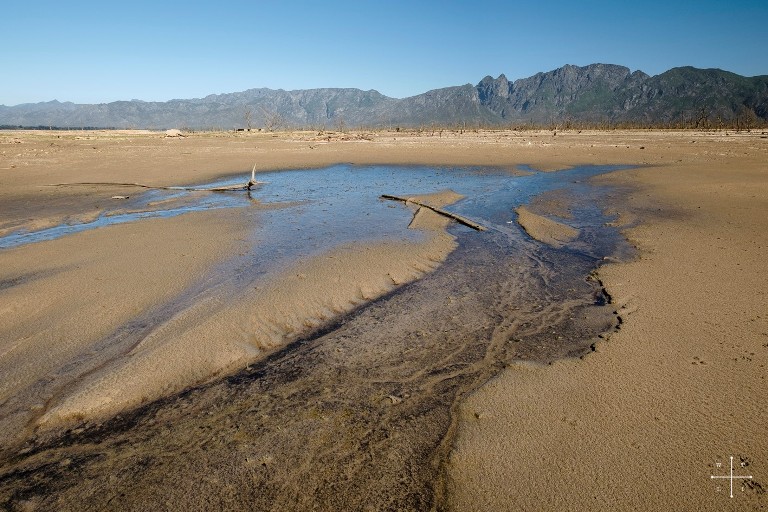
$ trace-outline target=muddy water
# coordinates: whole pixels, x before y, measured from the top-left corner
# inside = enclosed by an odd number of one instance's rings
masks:
[[[451,442],[454,408],[459,400],[513,360],[528,359],[540,362],[587,353],[596,335],[615,326],[616,318],[598,283],[587,278],[602,258],[624,251],[620,238],[606,226],[595,200],[605,191],[590,187],[584,180],[608,168],[585,168],[571,171],[511,178],[507,175],[482,189],[464,190],[456,183],[423,183],[420,190],[406,183],[400,191],[387,182],[387,193],[429,192],[439,188],[453,188],[469,197],[451,208],[494,228],[481,234],[456,226],[460,246],[437,271],[357,311],[233,376],[159,401],[97,425],[85,425],[58,436],[30,440],[23,449],[6,454],[0,474],[0,502],[8,506],[63,510],[247,509],[262,510],[369,510],[441,508],[442,470]],[[575,191],[571,224],[582,228],[582,235],[573,243],[558,251],[530,240],[514,222],[513,209],[537,193],[562,187]],[[482,175],[490,171],[463,170]]]

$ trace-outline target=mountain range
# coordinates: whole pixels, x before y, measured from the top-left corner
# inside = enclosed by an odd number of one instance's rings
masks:
[[[581,67],[570,65],[511,82],[502,74],[497,79],[487,76],[478,83],[437,89],[402,99],[387,97],[374,90],[327,88],[289,91],[262,88],[195,99],[176,99],[164,102],[122,101],[99,104],[78,104],[56,101],[0,107],[0,127],[68,127],[229,129],[238,128],[329,128],[441,126],[507,126],[582,123],[587,124],[668,126],[677,125],[715,126],[719,123],[765,123],[768,119],[768,75],[748,77],[717,69],[675,68],[655,76],[613,64],[593,64]]]

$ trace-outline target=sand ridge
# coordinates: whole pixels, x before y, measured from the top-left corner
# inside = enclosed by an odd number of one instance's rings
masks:
[[[517,221],[530,236],[535,239],[552,246],[559,248],[578,237],[579,230],[568,225],[551,219],[545,216],[534,213],[527,207],[523,205],[515,209],[517,216]]]
[[[203,215],[191,213],[189,218],[155,219],[86,232],[50,241],[0,251],[0,282],[9,283],[0,290],[0,391],[3,430],[9,432],[6,443],[24,434],[27,422],[44,411],[49,400],[81,374],[99,366],[126,348],[120,346],[102,347],[99,342],[121,326],[129,325],[134,317],[174,296],[193,283],[197,276],[211,268],[223,256],[240,248],[238,222],[222,212],[211,212]],[[160,264],[147,265],[149,260]]]

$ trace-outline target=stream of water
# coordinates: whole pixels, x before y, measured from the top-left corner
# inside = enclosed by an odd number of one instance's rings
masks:
[[[166,218],[204,210],[262,207],[260,221],[250,234],[256,261],[283,264],[298,257],[312,255],[342,244],[358,241],[419,238],[420,232],[405,229],[412,213],[401,205],[379,199],[381,194],[414,195],[449,189],[464,195],[465,199],[447,208],[497,229],[514,232],[514,208],[543,192],[566,187],[577,197],[585,197],[592,188],[585,183],[590,177],[618,169],[618,166],[584,166],[557,172],[539,172],[526,168],[527,173],[521,176],[499,168],[471,168],[336,165],[325,169],[265,172],[257,177],[265,183],[254,191],[210,192],[204,188],[234,185],[244,181],[241,176],[215,182],[196,190],[150,190],[107,208],[93,221],[66,223],[35,231],[18,230],[0,238],[0,249],[47,241],[89,230],[152,218]],[[569,223],[575,227],[597,227],[605,221],[600,210],[593,204],[580,203]]]

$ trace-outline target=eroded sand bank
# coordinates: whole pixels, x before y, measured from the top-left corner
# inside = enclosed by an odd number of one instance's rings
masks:
[[[91,372],[129,348],[118,344],[103,346],[99,343],[122,326],[132,330],[141,330],[142,326],[130,324],[133,318],[181,292],[225,254],[238,249],[238,221],[218,212],[205,215],[190,214],[190,218],[156,219],[99,230],[94,230],[64,238],[0,251],[0,322],[0,408],[5,444],[29,433],[29,422],[47,410],[49,402],[82,374]]]
[[[300,261],[279,274],[268,277],[226,305],[217,300],[194,305],[153,330],[151,334],[124,355],[111,361],[59,399],[39,420],[40,424],[93,417],[117,412],[240,368],[345,313],[423,275],[437,266],[455,247],[455,238],[444,231],[450,220],[424,208],[418,208],[409,227],[425,233],[421,242],[385,242],[342,246],[316,257]],[[444,206],[462,198],[457,193],[443,192],[417,197],[431,205]]]
[[[561,222],[553,220],[545,216],[534,213],[527,206],[521,206],[515,209],[518,216],[517,220],[529,235],[533,238],[554,247],[561,247],[565,244],[574,240],[578,236],[579,230]]]

